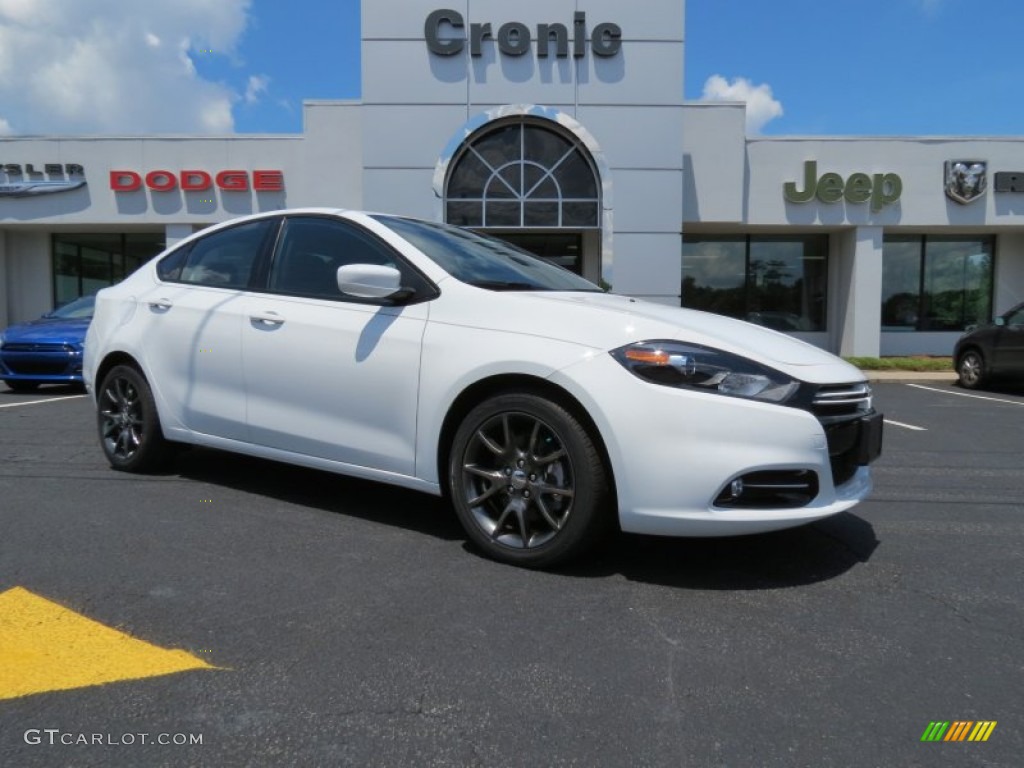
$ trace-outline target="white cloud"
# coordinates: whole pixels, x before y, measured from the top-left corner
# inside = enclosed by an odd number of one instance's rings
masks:
[[[747,133],[758,134],[765,124],[783,114],[782,104],[774,98],[771,87],[767,84],[755,85],[746,78],[735,78],[731,82],[722,76],[716,74],[708,78],[704,85],[702,101],[734,101],[746,103],[746,123]]]
[[[253,75],[249,77],[244,97],[246,104],[255,104],[260,100],[261,94],[265,93],[269,84],[269,77],[262,75]]]
[[[232,107],[240,96],[226,85],[205,80],[196,71],[190,51],[205,49],[231,57],[247,25],[250,0],[0,0],[0,130],[13,126],[22,134],[62,133],[139,134],[150,133],[225,133],[234,130]]]
[[[11,126],[6,119],[0,118],[0,136],[12,135],[14,132]]]

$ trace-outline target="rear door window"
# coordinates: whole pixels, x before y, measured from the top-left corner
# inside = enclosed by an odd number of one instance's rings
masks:
[[[234,289],[245,289],[249,287],[255,267],[278,220],[273,217],[249,222],[212,233],[193,242],[189,248],[176,251],[164,258],[158,266],[158,274],[161,279],[197,285]]]

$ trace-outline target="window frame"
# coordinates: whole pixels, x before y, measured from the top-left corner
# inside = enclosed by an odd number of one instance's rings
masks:
[[[166,253],[155,265],[156,277],[161,282],[195,287],[234,291],[251,291],[259,278],[261,266],[270,243],[275,241],[280,227],[280,216],[270,216],[243,221],[233,225],[208,232],[202,232],[196,237]],[[206,240],[255,223],[261,223],[267,221],[272,222],[257,249],[246,286],[242,287],[214,284],[181,279],[181,274],[188,265],[195,247]],[[174,278],[164,277],[160,272],[164,263],[174,258],[183,258],[183,262],[178,270],[178,276]]]
[[[356,222],[329,214],[297,213],[283,215],[273,245],[264,254],[258,270],[260,279],[251,290],[257,293],[315,301],[383,306],[410,305],[432,300],[440,296],[440,290],[424,273],[407,259],[399,251],[370,229]],[[399,270],[403,275],[401,287],[410,289],[414,293],[400,297],[369,298],[350,296],[339,293],[338,297],[271,290],[270,277],[284,241],[288,222],[297,219],[317,219],[327,221],[343,229],[349,230],[360,236],[390,255],[394,261],[400,265]],[[405,285],[407,278],[417,284]]]
[[[589,231],[601,229],[603,212],[601,176],[588,148],[575,136],[550,125],[544,121],[521,116],[492,122],[465,139],[452,159],[444,184],[442,206],[444,223],[454,226],[491,231],[508,230],[567,230]],[[565,143],[566,149],[548,166],[532,156],[526,131],[535,131],[555,137]],[[572,165],[578,159],[588,171],[588,182],[594,189],[593,197],[580,197],[566,194],[564,188],[569,179],[558,176],[559,167]],[[450,193],[466,161],[477,163],[489,172],[480,184],[473,187],[480,195],[455,197]],[[499,158],[494,163],[484,154],[489,148],[479,146],[511,128],[517,131],[517,152]],[[494,206],[518,206],[517,223],[488,221],[488,208]],[[453,221],[448,212],[452,204],[478,206],[480,219],[464,222]],[[582,205],[593,206],[594,222],[585,224],[566,220],[567,213]],[[555,223],[527,223],[531,216],[536,216],[537,206],[555,206]],[[510,185],[508,172],[511,168],[517,171],[519,190]],[[553,187],[556,193],[541,197],[533,194],[548,186]],[[541,174],[527,189],[528,169]],[[504,186],[506,194],[497,194]]]

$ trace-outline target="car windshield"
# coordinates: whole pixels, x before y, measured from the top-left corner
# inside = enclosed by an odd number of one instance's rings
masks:
[[[474,286],[495,290],[564,291],[602,292],[602,288],[563,268],[549,263],[502,240],[451,226],[393,216],[375,215],[374,219],[392,230],[415,246],[456,279]]]
[[[85,296],[74,300],[44,315],[45,318],[76,319],[87,319],[92,317],[94,313],[95,296]]]

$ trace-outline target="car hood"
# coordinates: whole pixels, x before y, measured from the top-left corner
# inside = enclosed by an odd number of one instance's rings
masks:
[[[663,305],[619,295],[581,292],[496,292],[460,285],[460,300],[445,305],[450,309],[431,313],[431,320],[454,321],[448,314],[452,307],[459,306],[465,323],[504,331],[523,333],[580,344],[608,351],[636,341],[672,339],[704,345],[741,355],[804,380],[817,383],[862,381],[866,378],[857,368],[826,351],[782,333],[757,325],[715,314]]]
[[[28,323],[11,326],[3,331],[4,341],[24,343],[83,343],[91,319],[42,318]]]

